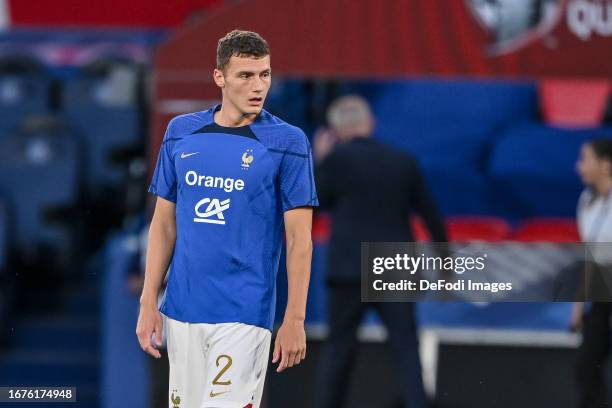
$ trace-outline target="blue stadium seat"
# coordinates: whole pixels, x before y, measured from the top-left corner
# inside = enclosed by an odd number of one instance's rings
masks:
[[[424,170],[430,169],[445,169],[468,168],[474,171],[480,171],[484,168],[490,141],[492,137],[491,131],[473,124],[459,125],[445,123],[433,124],[413,121],[406,123],[395,128],[387,124],[376,134],[377,138],[388,144],[409,152],[415,157]]]
[[[520,82],[435,81],[426,80],[396,81],[346,84],[341,88],[342,93],[354,92],[364,95],[372,104],[377,124],[376,134],[380,139],[413,153],[423,167],[438,169],[443,168],[452,169],[469,167],[475,171],[483,171],[490,146],[503,128],[518,123],[533,120],[538,114],[536,86],[532,83]]]
[[[27,115],[34,114],[40,114],[48,112],[48,108],[51,79],[37,75],[28,75],[4,74],[0,73],[0,139],[10,136],[17,126]]]
[[[496,202],[500,204],[499,213],[509,218],[518,219],[528,217],[547,216],[574,217],[578,198],[583,187],[575,170],[575,165],[581,145],[590,138],[605,135],[612,135],[612,128],[602,129],[566,130],[538,124],[526,124],[508,130],[500,139],[493,149],[490,164],[490,174]]]
[[[65,116],[78,130],[87,152],[86,170],[87,188],[95,195],[108,187],[117,188],[126,180],[127,170],[113,161],[113,155],[120,151],[141,146],[143,136],[140,131],[140,118],[137,103],[136,86],[128,71],[120,71],[101,76],[82,75],[65,84],[62,94],[62,105]]]
[[[304,81],[292,79],[276,79],[273,81],[266,100],[266,104],[265,108],[272,113],[279,116],[284,120],[304,130],[307,134],[311,124],[307,118],[308,104],[308,97]]]
[[[418,121],[435,126],[440,123],[456,123],[460,124],[473,123],[488,129],[497,128],[520,122],[532,120],[538,115],[538,106],[537,93],[535,84],[527,82],[477,81],[464,81],[417,80],[413,81],[391,81],[380,84],[370,97],[380,126],[384,129],[390,122],[403,123]]]
[[[453,167],[424,168],[424,174],[427,181],[427,186],[440,210],[445,216],[478,215],[496,215],[496,209],[492,194],[491,183],[488,176],[484,172],[476,171],[466,166],[457,165]]]
[[[14,234],[11,238],[12,243],[21,251],[37,253],[38,248],[42,245],[67,251],[70,247],[66,228],[46,222],[45,211],[62,207],[74,207],[77,201],[79,192],[79,155],[78,146],[74,138],[66,128],[59,126],[39,127],[31,128],[0,141],[0,194],[6,198],[13,213]]]
[[[529,302],[525,303],[513,302],[483,303],[479,304],[460,302],[419,302],[417,308],[419,324],[423,327],[479,328],[566,331],[568,330],[571,313],[571,303],[565,302],[553,302],[543,303]]]
[[[441,127],[464,126],[482,129],[488,132],[518,123],[532,120],[538,116],[538,102],[535,84],[527,82],[411,80],[412,81],[389,81],[343,85],[342,92],[357,92],[367,97],[373,107],[377,122],[378,134],[388,133],[386,129],[399,130],[406,125],[427,130]],[[398,138],[410,136],[401,131],[393,137]]]

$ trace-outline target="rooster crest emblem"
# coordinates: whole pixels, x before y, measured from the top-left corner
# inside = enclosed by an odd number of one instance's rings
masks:
[[[253,153],[253,149],[247,149],[243,154],[241,158],[242,160],[242,168],[246,170],[247,169],[249,168],[254,159]]]
[[[173,405],[173,408],[180,408],[180,405],[181,399],[179,395],[174,393],[178,391],[174,389],[171,395],[171,401]]]

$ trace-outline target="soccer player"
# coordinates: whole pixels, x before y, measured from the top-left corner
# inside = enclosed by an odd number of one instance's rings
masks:
[[[214,80],[221,90],[222,103],[208,110],[182,115],[170,120],[162,143],[149,191],[158,196],[150,230],[144,285],[136,333],[142,349],[156,358],[161,357],[155,345],[161,343],[162,313],[166,320],[168,357],[170,365],[169,406],[183,408],[260,407],[275,311],[275,283],[284,231],[287,247],[288,299],[283,321],[275,340],[272,362],[278,363],[277,373],[300,363],[306,356],[304,321],[312,252],[311,230],[313,206],[319,205],[314,186],[311,147],[303,132],[266,111],[263,106],[271,81],[270,52],[267,42],[255,32],[234,30],[219,40]],[[157,293],[169,265],[166,293],[158,312]]]

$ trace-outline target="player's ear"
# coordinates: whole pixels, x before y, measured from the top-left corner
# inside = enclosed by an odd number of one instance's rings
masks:
[[[224,75],[222,71],[218,69],[214,69],[213,74],[213,79],[218,87],[223,88],[225,84],[224,77]]]
[[[603,165],[604,173],[608,176],[612,176],[612,161],[611,161],[607,159],[605,161],[604,159]]]
[[[370,133],[374,133],[375,129],[376,129],[377,123],[375,118],[372,114],[371,116],[370,129]]]

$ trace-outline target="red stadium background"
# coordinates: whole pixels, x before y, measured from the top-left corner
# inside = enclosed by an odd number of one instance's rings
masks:
[[[556,20],[548,32],[527,31],[520,34],[515,41],[518,45],[513,51],[502,54],[492,52],[493,36],[479,21],[470,5],[470,1],[422,0],[384,0],[379,2],[271,0],[249,0],[226,6],[193,25],[179,29],[170,40],[159,48],[155,61],[153,120],[154,129],[152,149],[156,151],[169,117],[218,97],[218,91],[212,82],[213,59],[209,57],[215,53],[217,39],[235,27],[257,31],[267,38],[272,48],[274,73],[290,77],[355,78],[422,76],[527,77],[560,77],[606,79],[612,74],[612,58],[606,58],[612,43],[612,0],[558,0]]]

